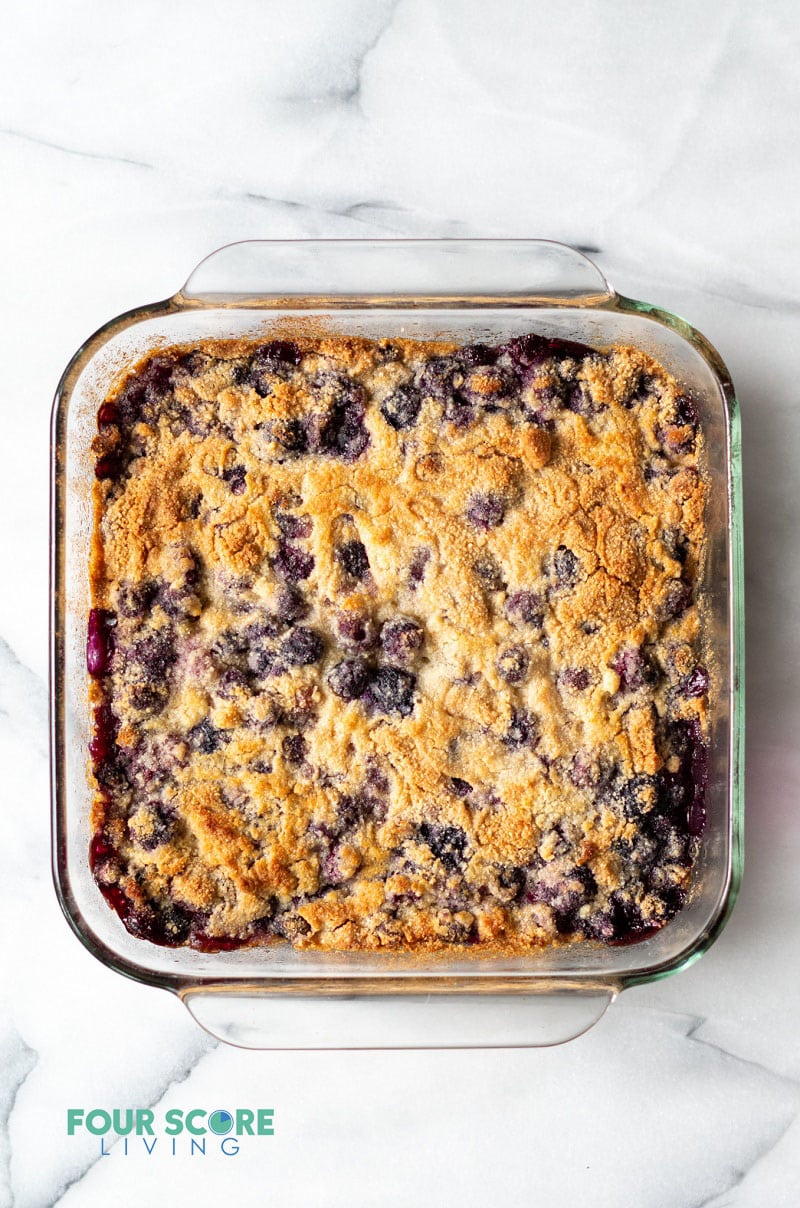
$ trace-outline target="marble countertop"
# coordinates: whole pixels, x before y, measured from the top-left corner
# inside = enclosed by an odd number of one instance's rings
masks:
[[[580,2],[570,6],[510,0],[494,5],[413,0],[251,0],[122,6],[45,1],[6,13],[0,52],[0,151],[5,381],[0,486],[4,573],[0,604],[0,918],[5,974],[0,985],[0,1204],[21,1208],[234,1202],[246,1206],[550,1203],[616,1208],[790,1208],[800,1203],[799,883],[800,565],[797,536],[800,412],[793,366],[800,308],[797,224],[800,25],[794,4]],[[214,1042],[171,995],[123,979],[97,963],[72,936],[60,912],[49,876],[47,681],[48,406],[61,371],[77,346],[111,315],[172,293],[202,256],[232,239],[311,236],[541,235],[586,247],[619,290],[684,315],[719,348],[738,386],[744,425],[748,624],[747,863],[741,898],[722,937],[701,961],[675,978],[625,992],[593,1030],[562,1048],[509,1052],[252,1053]],[[244,1139],[238,1155],[207,1154],[116,1146],[105,1157],[95,1136],[66,1133],[68,1107],[273,1108],[275,1136]]]

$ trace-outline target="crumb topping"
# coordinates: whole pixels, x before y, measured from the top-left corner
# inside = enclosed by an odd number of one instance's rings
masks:
[[[282,941],[304,948],[421,951],[462,944],[512,952],[581,939],[617,943],[646,936],[673,916],[684,901],[704,814],[708,688],[696,587],[703,558],[706,485],[697,404],[659,364],[633,347],[602,350],[530,334],[492,347],[332,337],[265,342],[209,342],[150,354],[116,384],[98,413],[88,661],[94,715],[92,868],[99,886],[132,933],[157,943],[215,950]]]

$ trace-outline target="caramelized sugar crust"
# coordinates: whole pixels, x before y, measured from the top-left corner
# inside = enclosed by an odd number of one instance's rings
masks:
[[[94,722],[92,864],[96,881],[132,933],[157,943],[217,950],[284,940],[301,948],[422,951],[456,945],[515,952],[581,939],[615,943],[644,937],[670,919],[684,902],[704,813],[709,675],[701,660],[701,611],[696,594],[704,543],[703,441],[695,403],[660,365],[633,347],[593,348],[529,335],[492,347],[339,338],[206,343],[151,354],[123,377],[99,410],[88,654]]]

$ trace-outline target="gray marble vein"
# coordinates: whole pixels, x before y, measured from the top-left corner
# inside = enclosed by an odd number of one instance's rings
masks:
[[[749,1065],[754,1069],[786,1083],[791,1086],[800,1088],[800,1078],[790,1076],[784,1072],[762,1062],[744,1057],[731,1051],[721,1044],[706,1038],[698,1034],[708,1021],[707,1017],[702,1016],[688,1017],[689,1025],[685,1033],[687,1039],[702,1045],[719,1053],[724,1057],[741,1065]]]
[[[80,148],[67,146],[55,141],[16,129],[0,128],[0,137],[11,138],[82,159],[95,160],[129,165],[150,170],[154,168],[153,164],[125,156],[102,152],[92,152]]]
[[[733,1166],[726,1178],[724,1187],[710,1196],[694,1203],[686,1208],[735,1208],[737,1197],[736,1192],[754,1171],[775,1149],[793,1126],[796,1117],[792,1117],[759,1149],[749,1162],[742,1166]]]
[[[167,1078],[159,1082],[148,1101],[129,1105],[146,1108],[156,1108],[171,1089],[187,1081],[202,1060],[217,1047],[218,1042],[204,1035],[196,1038],[190,1052]],[[48,1203],[48,1208],[63,1203],[66,1196],[72,1189],[81,1184],[89,1173],[102,1159],[99,1152],[92,1160],[84,1165],[73,1175],[56,1186]],[[107,1148],[110,1150],[119,1143],[119,1139],[107,1141]],[[39,1208],[32,1204],[24,1208]],[[14,1208],[23,1208],[21,1204]]]
[[[47,753],[47,693],[43,680],[19,659],[16,653],[6,640],[0,636],[0,721],[22,736],[26,744],[39,756],[44,757]]]
[[[387,0],[387,3],[373,3],[371,10],[365,11],[363,15],[367,24],[366,40],[362,42],[362,29],[352,29],[353,40],[360,45],[346,51],[340,71],[340,78],[321,88],[316,80],[310,81],[310,86],[293,91],[288,91],[275,98],[287,104],[308,103],[338,103],[360,108],[363,74],[366,61],[382,40],[394,21],[401,0]],[[376,12],[380,14],[373,33],[369,33],[370,20]]]
[[[17,1208],[11,1179],[12,1151],[10,1135],[10,1123],[21,1087],[39,1059],[37,1053],[25,1043],[22,1037],[10,1023],[0,1017],[0,1096],[0,1204],[5,1208]]]

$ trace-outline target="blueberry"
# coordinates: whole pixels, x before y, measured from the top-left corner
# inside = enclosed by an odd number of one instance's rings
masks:
[[[129,429],[143,418],[145,411],[162,402],[170,392],[172,387],[172,377],[176,364],[170,357],[156,355],[136,371],[126,382],[116,402],[121,424]]]
[[[468,375],[459,391],[460,398],[470,405],[488,410],[499,409],[498,404],[506,401],[517,385],[517,381],[509,372],[498,367],[474,371]]]
[[[172,629],[164,628],[153,632],[136,642],[130,649],[129,658],[134,667],[153,681],[158,682],[166,678],[176,659],[176,654]]]
[[[413,695],[416,683],[415,676],[397,667],[385,666],[378,669],[367,690],[366,697],[377,711],[386,714],[397,713],[404,717],[409,715],[413,708]]]
[[[342,611],[337,616],[337,629],[341,642],[345,647],[366,650],[373,649],[377,643],[377,637],[376,628],[372,618],[362,611]]]
[[[702,665],[697,665],[680,686],[680,690],[683,695],[690,698],[702,697],[707,693],[709,685],[709,678],[707,670]]]
[[[110,401],[105,401],[98,410],[97,421],[98,431],[101,432],[107,428],[119,425],[121,419],[119,410],[116,404]]]
[[[508,619],[513,622],[533,625],[541,628],[544,618],[542,597],[529,590],[522,590],[514,593],[506,599],[505,612]]]
[[[495,558],[489,553],[485,553],[476,560],[473,568],[483,587],[488,591],[503,591],[506,586],[501,569]]]
[[[366,784],[378,794],[384,796],[389,793],[390,787],[390,782],[384,770],[373,757],[367,757]]]
[[[534,334],[528,334],[510,339],[502,348],[514,365],[519,368],[526,368],[540,365],[548,358],[548,341],[542,337]]]
[[[292,418],[282,423],[275,431],[275,436],[278,442],[287,452],[300,454],[308,451],[309,445],[309,437],[307,425],[300,418]]]
[[[302,764],[306,757],[307,751],[307,745],[303,736],[299,734],[285,736],[282,742],[282,748],[283,756],[287,763],[294,765]]]
[[[452,398],[457,386],[463,376],[461,364],[455,358],[447,356],[432,357],[426,362],[418,373],[416,382],[419,394],[423,397],[431,397],[440,402],[444,402]],[[417,413],[420,408],[417,403]]]
[[[228,667],[222,672],[216,687],[216,693],[224,699],[232,699],[241,691],[249,692],[250,684],[249,678],[246,672],[237,667]]]
[[[276,340],[260,345],[254,354],[254,359],[258,360],[263,363],[278,364],[284,364],[294,366],[299,366],[302,360],[302,353],[297,344],[291,341]]]
[[[285,586],[278,591],[275,601],[275,614],[278,620],[287,625],[291,624],[307,615],[309,608],[308,602],[299,590],[293,586]]]
[[[314,630],[304,627],[297,627],[284,641],[281,648],[282,656],[290,666],[301,666],[315,664],[321,657],[324,650],[324,643],[322,637]]]
[[[451,777],[448,781],[448,790],[455,796],[462,799],[469,795],[472,791],[473,786],[464,779],[457,777]]]
[[[517,685],[523,682],[527,674],[529,666],[529,657],[523,648],[518,646],[507,647],[500,654],[497,661],[497,672],[507,682],[512,685]]]
[[[150,903],[132,908],[123,920],[127,929],[135,936],[163,946],[181,946],[192,934],[198,914],[186,910],[174,903],[166,903],[157,907]]]
[[[614,785],[612,792],[613,800],[620,808],[625,818],[632,820],[640,820],[652,809],[656,798],[657,783],[653,777],[645,775],[638,775]]]
[[[589,418],[596,414],[600,408],[594,403],[587,385],[582,382],[576,382],[569,387],[564,403],[565,408],[585,418]]]
[[[689,550],[689,539],[685,533],[679,528],[675,527],[664,531],[662,535],[662,540],[665,548],[670,556],[683,565],[686,561]]]
[[[689,833],[694,836],[701,834],[706,822],[705,799],[709,775],[709,754],[707,745],[703,740],[699,719],[695,718],[675,721],[669,726],[668,737],[672,751],[679,757],[681,764],[678,776],[683,784],[688,816],[686,822]]]
[[[665,619],[671,619],[677,617],[687,610],[692,603],[693,595],[691,586],[684,581],[676,578],[668,583],[663,600],[662,613]]]
[[[578,579],[579,562],[575,554],[565,546],[561,544],[555,552],[553,563],[557,587],[561,589],[570,588],[574,586]]]
[[[338,697],[346,701],[351,701],[361,696],[368,686],[370,676],[368,667],[363,659],[355,658],[341,661],[333,667],[328,676],[328,683],[333,693]]]
[[[476,415],[475,409],[461,392],[457,392],[445,400],[443,411],[444,418],[458,428],[463,429],[468,427],[475,421]]]
[[[363,579],[369,569],[369,560],[365,547],[361,541],[352,540],[337,547],[334,552],[335,559],[343,568],[347,574],[358,580]]]
[[[569,341],[558,338],[551,338],[546,341],[548,355],[559,361],[565,359],[581,360],[595,352],[590,346],[576,341]]]
[[[509,727],[502,741],[510,750],[517,750],[527,746],[533,746],[537,737],[538,729],[535,717],[525,709],[515,709],[512,713]]]
[[[696,431],[699,423],[699,419],[696,405],[693,399],[686,395],[682,395],[676,400],[675,415],[676,423],[681,426],[687,426]]]
[[[159,801],[149,801],[146,810],[148,824],[146,836],[136,839],[137,844],[145,850],[150,851],[170,841],[173,836],[175,828],[175,814]]]
[[[315,561],[313,555],[304,551],[298,547],[282,540],[279,544],[274,564],[276,573],[288,582],[296,582],[308,578],[314,567]]]
[[[158,603],[169,617],[175,620],[195,619],[199,612],[198,587],[201,576],[201,563],[198,555],[190,551],[184,551],[186,558],[186,564],[179,579],[174,582],[160,584],[156,598]]]
[[[646,685],[652,685],[658,677],[658,673],[645,653],[642,648],[628,644],[620,649],[610,661],[610,667],[619,675],[621,692],[631,692],[639,689]]]
[[[110,706],[106,704],[95,707],[93,735],[88,748],[99,780],[104,769],[111,771],[116,760],[116,739],[119,723]]]
[[[115,480],[120,476],[122,469],[122,461],[119,455],[111,453],[100,456],[96,461],[94,470],[95,476],[99,481],[108,480]]]
[[[275,512],[275,520],[282,534],[289,539],[306,539],[311,535],[313,528],[313,522],[310,516],[297,516],[287,512]]]
[[[376,802],[370,795],[362,792],[350,795],[342,795],[337,804],[337,830],[340,835],[344,833],[355,829],[374,814]]]
[[[115,614],[109,610],[93,609],[89,612],[86,657],[88,673],[92,676],[98,678],[106,675],[109,671],[114,648],[113,635],[113,628],[116,622]]]
[[[194,750],[204,754],[211,754],[218,750],[223,741],[228,741],[222,730],[216,729],[207,717],[188,731],[187,738],[189,744]]]
[[[459,351],[458,356],[463,365],[469,368],[494,365],[498,356],[498,349],[479,343],[462,347]]]
[[[420,626],[410,618],[400,617],[386,622],[382,628],[380,638],[381,647],[387,658],[396,663],[407,664],[413,662],[423,643],[423,632]]]
[[[656,923],[650,918],[643,917],[641,908],[632,897],[630,891],[616,890],[610,896],[609,901],[613,926],[614,942],[625,944],[637,942],[650,936],[664,920],[660,920]]]
[[[503,865],[496,870],[490,880],[488,888],[493,895],[505,904],[513,904],[521,902],[527,885],[527,869],[514,865]]]
[[[522,405],[523,414],[528,421],[535,426],[552,431],[554,429],[556,412],[564,405],[564,394],[563,389],[535,379],[528,384],[527,399],[523,400]]]
[[[471,523],[480,530],[489,530],[501,524],[505,515],[505,504],[501,496],[494,492],[480,492],[472,495],[468,505],[466,514]]]
[[[160,712],[165,706],[169,697],[169,686],[165,683],[156,684],[150,683],[135,683],[130,691],[130,703],[133,708],[142,712],[153,713]]]
[[[391,427],[396,430],[404,430],[412,426],[417,420],[421,407],[421,398],[418,392],[409,386],[401,386],[383,401],[380,408],[382,416]]]
[[[366,409],[362,390],[348,382],[343,385],[340,398],[334,403],[323,421],[319,436],[321,450],[340,457],[347,462],[355,461],[369,444],[369,435],[364,423]]]
[[[430,558],[430,550],[425,547],[418,547],[412,554],[411,560],[409,564],[408,581],[410,590],[414,591],[423,580],[428,562]]]
[[[236,464],[223,471],[222,477],[229,487],[233,494],[238,495],[243,494],[246,488],[246,470],[243,464]]]
[[[584,668],[567,668],[560,671],[557,678],[560,685],[564,685],[576,691],[583,691],[589,687],[591,680],[590,674],[588,670]]]
[[[234,373],[234,382],[252,387],[263,397],[269,393],[270,387],[269,377],[276,375],[284,377],[293,367],[298,366],[302,359],[302,354],[298,346],[290,341],[272,341],[258,346],[247,365],[238,366]]]
[[[434,857],[450,872],[454,872],[463,864],[467,845],[467,836],[461,828],[454,826],[445,826],[423,822],[419,828],[419,837],[430,849]]]
[[[653,395],[656,385],[655,381],[650,375],[640,372],[632,382],[629,393],[622,400],[622,405],[627,409],[631,409],[638,404],[643,402]]]

